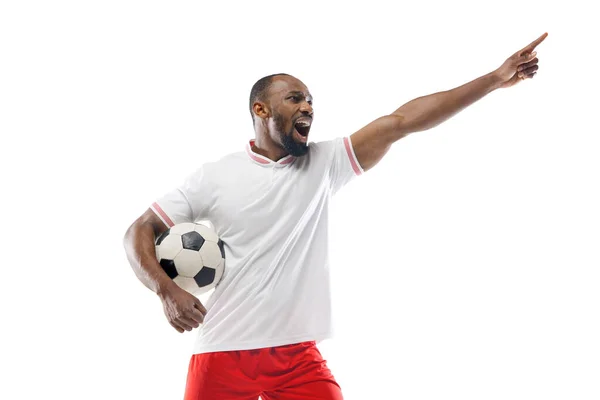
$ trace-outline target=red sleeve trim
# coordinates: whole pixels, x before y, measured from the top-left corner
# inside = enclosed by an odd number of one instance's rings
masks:
[[[356,175],[361,175],[363,171],[358,162],[355,155],[352,147],[351,142],[349,137],[344,137],[343,139],[345,148],[351,164],[352,168]]]
[[[151,207],[153,210],[169,228],[175,225],[172,220],[171,220],[160,206],[155,202],[154,202]]]

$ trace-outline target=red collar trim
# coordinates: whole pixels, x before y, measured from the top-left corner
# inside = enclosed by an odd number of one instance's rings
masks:
[[[277,161],[276,162],[271,160],[266,157],[252,151],[252,147],[256,141],[253,139],[246,144],[246,151],[249,157],[254,161],[260,164],[265,165],[283,166],[292,163],[295,159],[295,157],[291,155],[288,155]]]

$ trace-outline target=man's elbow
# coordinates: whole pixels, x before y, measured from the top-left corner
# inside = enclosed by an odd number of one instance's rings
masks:
[[[410,128],[409,122],[405,116],[397,113],[393,113],[382,117],[385,135],[386,135],[387,142],[391,144],[404,137],[411,133]]]
[[[123,244],[126,249],[128,249],[132,243],[135,237],[140,231],[140,229],[144,228],[145,221],[141,217],[137,219],[128,227],[123,236]]]
[[[125,232],[123,236],[122,241],[123,246],[127,252],[133,237],[135,223],[131,224]]]

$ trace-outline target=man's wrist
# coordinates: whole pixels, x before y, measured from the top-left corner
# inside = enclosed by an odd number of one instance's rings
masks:
[[[167,278],[163,279],[162,279],[157,282],[156,291],[155,291],[158,296],[162,298],[166,295],[171,291],[173,286],[176,285],[171,279]]]
[[[501,88],[504,81],[499,71],[498,70],[494,70],[494,71],[488,74],[487,77],[489,79],[491,91]]]

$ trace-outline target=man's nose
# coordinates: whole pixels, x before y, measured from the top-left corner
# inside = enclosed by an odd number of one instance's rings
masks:
[[[312,116],[314,112],[314,111],[311,105],[306,101],[304,101],[301,106],[300,109],[300,111],[304,114]]]

